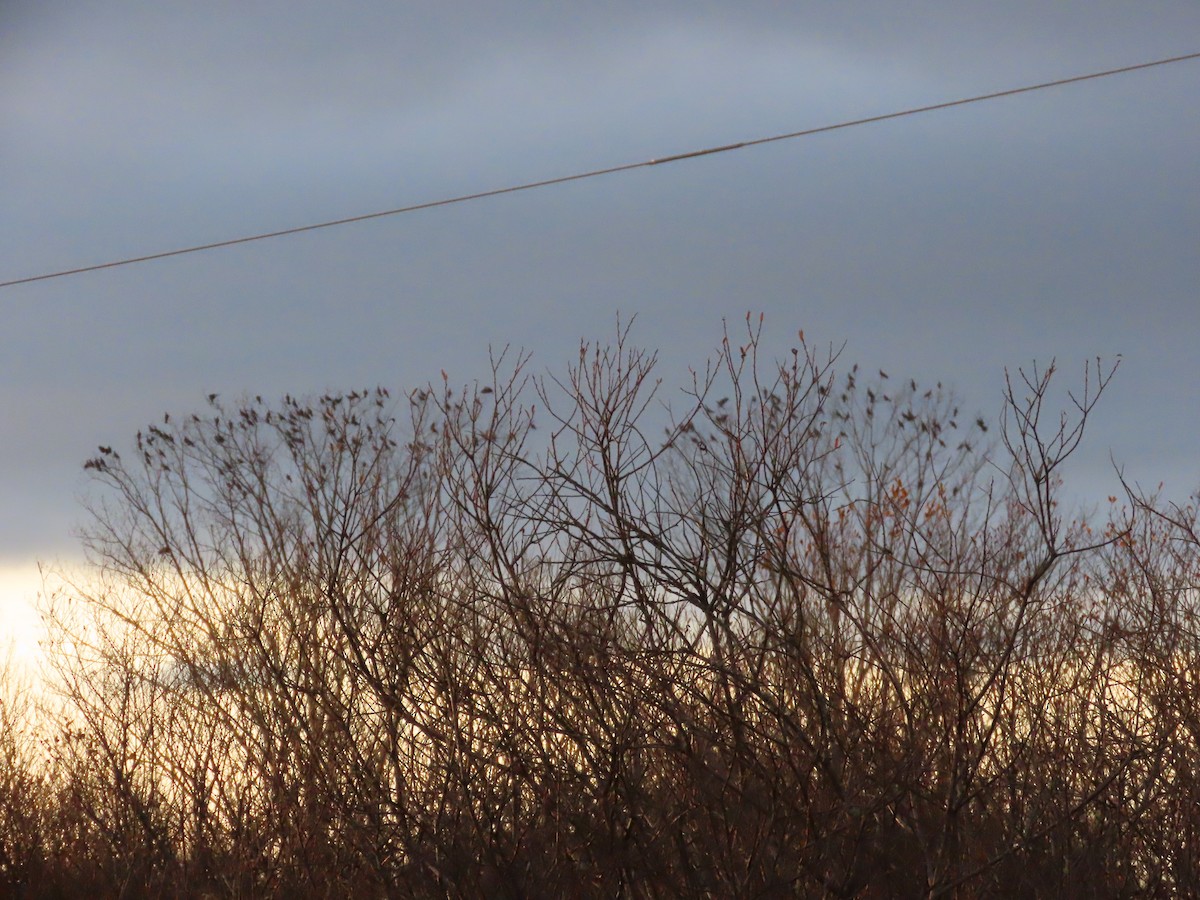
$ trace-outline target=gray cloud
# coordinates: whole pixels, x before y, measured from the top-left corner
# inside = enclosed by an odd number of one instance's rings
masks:
[[[467,377],[479,371],[489,343],[527,344],[544,366],[568,357],[578,336],[608,334],[617,310],[638,314],[640,340],[665,348],[664,365],[677,374],[715,343],[721,319],[763,308],[772,327],[849,344],[846,357],[959,384],[974,406],[993,410],[1003,366],[1057,355],[1070,370],[1092,355],[1125,353],[1125,367],[1098,419],[1089,477],[1104,484],[1109,448],[1145,478],[1195,481],[1197,275],[1196,63],[518,196],[26,287],[0,294],[6,322],[0,340],[0,407],[6,419],[0,506],[13,512],[0,527],[0,558],[69,552],[80,462],[97,443],[118,444],[149,418],[194,407],[209,390],[271,394],[422,381],[443,366]],[[1051,5],[1038,3],[798,4],[767,3],[449,4],[208,4],[8,3],[0,39],[0,115],[3,119],[0,272],[4,277],[297,224],[807,126],[1195,49],[1180,42],[1200,31],[1194,3]]]

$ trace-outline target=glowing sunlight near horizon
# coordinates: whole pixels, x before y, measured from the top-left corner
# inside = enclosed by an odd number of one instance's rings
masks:
[[[36,564],[31,562],[23,565],[0,565],[0,659],[11,652],[13,661],[21,668],[32,669],[36,666],[40,656],[39,642],[44,634],[40,617],[35,605],[39,594],[43,591],[43,577]]]

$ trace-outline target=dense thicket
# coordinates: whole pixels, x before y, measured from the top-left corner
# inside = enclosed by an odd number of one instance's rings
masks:
[[[1194,511],[1124,494],[1093,524],[1060,507],[1061,471],[1111,373],[1092,368],[1062,414],[1049,411],[1053,368],[1015,375],[997,428],[963,417],[943,389],[837,367],[801,342],[780,364],[759,359],[759,324],[751,323],[676,395],[659,389],[653,356],[631,346],[624,331],[611,347],[581,346],[577,361],[557,377],[528,377],[525,359],[497,359],[492,380],[455,391],[446,380],[394,402],[383,389],[270,406],[259,399],[148,427],[129,450],[104,448],[87,466],[101,487],[85,537],[95,566],[88,583],[53,600],[55,680],[66,702],[39,744],[8,728],[0,745],[0,876],[29,896],[799,897],[1158,896],[1200,892],[1200,637],[1194,620],[1200,557]]]

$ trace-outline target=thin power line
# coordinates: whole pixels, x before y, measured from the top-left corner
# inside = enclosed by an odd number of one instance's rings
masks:
[[[948,101],[857,119],[630,163],[472,193],[375,212],[208,243],[56,271],[0,282],[1,288],[194,253],[423,210],[586,179],[787,140],[1036,91],[1200,58],[1200,52],[1187,54]]]

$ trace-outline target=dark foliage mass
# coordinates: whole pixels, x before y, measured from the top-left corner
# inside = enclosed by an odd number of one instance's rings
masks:
[[[149,426],[130,448],[105,448],[86,464],[99,486],[85,538],[95,566],[86,583],[51,599],[58,700],[35,733],[8,723],[0,750],[0,881],[25,897],[978,897],[1184,896],[1200,892],[1200,636],[1194,619],[1200,558],[1195,512],[1128,490],[1091,523],[1060,508],[1061,474],[1112,371],[1093,366],[1056,412],[1053,368],[1014,373],[996,426],[959,412],[943,388],[844,368],[800,342],[781,362],[759,359],[761,322],[748,321],[676,395],[659,388],[653,355],[634,348],[623,330],[610,347],[586,345],[559,376],[531,377],[524,358],[497,358],[490,381],[458,390],[444,380],[396,401],[382,389],[267,405],[260,398]]]

